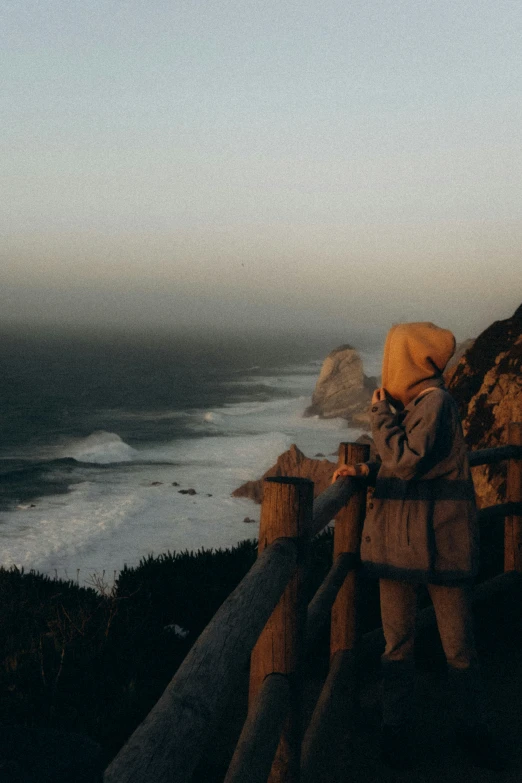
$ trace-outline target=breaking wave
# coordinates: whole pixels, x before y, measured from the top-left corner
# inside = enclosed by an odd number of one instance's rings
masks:
[[[117,434],[104,431],[97,431],[84,438],[70,441],[62,450],[61,456],[71,458],[81,463],[104,464],[131,462],[136,458],[138,452],[122,440]]]

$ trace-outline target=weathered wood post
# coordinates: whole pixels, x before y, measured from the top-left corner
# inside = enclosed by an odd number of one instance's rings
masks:
[[[504,571],[516,571],[522,574],[522,516],[510,516],[505,519],[504,556]],[[511,458],[508,463],[506,502],[522,502],[522,459]],[[522,422],[509,423],[508,432],[508,444],[522,446]]]
[[[252,705],[266,677],[274,673],[287,675],[289,683],[289,714],[284,726],[269,777],[269,783],[299,783],[299,774],[302,731],[300,701],[301,697],[302,658],[304,649],[306,614],[306,598],[304,593],[305,563],[302,555],[296,571],[261,634],[252,652],[249,694],[249,705]],[[307,544],[307,532],[311,526],[313,503],[313,482],[305,479],[286,477],[265,478],[259,537],[259,553],[276,539],[284,537],[299,539],[304,552]]]
[[[356,640],[356,571],[351,567],[337,595],[331,612],[330,669],[304,738],[302,750],[302,783],[314,783],[328,763],[328,753],[332,737],[346,726],[346,716],[351,715],[355,699],[355,670],[353,650]],[[359,549],[361,531],[366,509],[366,484],[361,481],[361,487],[356,489],[346,504],[335,517],[334,544],[334,564],[340,557],[355,560]],[[370,449],[367,444],[351,443],[341,443],[339,449],[339,464],[354,464],[369,460]]]
[[[332,607],[330,656],[331,661],[339,651],[353,649],[356,639],[356,572],[353,570],[348,573]],[[360,537],[366,510],[366,487],[362,481],[362,486],[352,496],[345,507],[336,516],[334,535],[334,559],[347,554],[355,555],[359,552]],[[368,461],[370,453],[370,445],[355,443],[341,443],[339,447],[339,464],[354,464]]]

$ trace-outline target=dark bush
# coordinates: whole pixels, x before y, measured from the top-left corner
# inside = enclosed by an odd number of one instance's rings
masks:
[[[100,583],[99,590],[17,569],[0,569],[0,621],[2,629],[0,644],[0,723],[30,727],[51,727],[81,732],[100,742],[109,760],[153,706],[193,643],[219,607],[252,565],[257,555],[257,542],[246,541],[231,549],[163,554],[157,558],[147,557],[135,568],[124,568],[112,589]],[[317,539],[312,551],[310,590],[320,582],[331,560],[331,534],[325,534]],[[187,636],[178,635],[175,625],[188,632]]]
[[[245,541],[230,549],[175,553],[146,558],[135,568],[124,568],[112,589],[100,583],[99,590],[15,569],[0,569],[0,723],[20,726],[54,728],[83,733],[100,743],[108,761],[154,705],[193,643],[226,598],[253,564],[257,554],[257,542]],[[331,566],[333,542],[332,532],[328,529],[311,543],[307,589],[309,601]],[[502,525],[497,525],[483,532],[484,554],[482,576],[489,576],[502,569]],[[379,624],[378,590],[375,581],[361,580],[360,625],[363,632]],[[328,631],[326,627],[323,638],[312,654],[309,665],[325,668],[328,657]],[[189,633],[180,636],[175,626]]]

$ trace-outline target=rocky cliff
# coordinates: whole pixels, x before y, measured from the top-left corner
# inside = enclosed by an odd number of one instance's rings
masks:
[[[326,459],[312,459],[305,456],[296,445],[292,445],[288,450],[279,456],[276,464],[266,471],[261,479],[247,482],[233,492],[232,497],[247,497],[258,503],[262,503],[263,491],[263,480],[268,477],[281,476],[291,476],[311,479],[314,483],[314,497],[327,488],[331,481],[336,464]]]
[[[312,398],[312,404],[306,409],[304,416],[318,415],[322,418],[344,418],[354,426],[369,427],[368,409],[372,393],[376,386],[375,379],[364,376],[362,361],[356,349],[349,345],[343,345],[331,352],[326,358],[321,369]]]
[[[448,387],[458,404],[466,440],[470,449],[486,448],[506,444],[507,428],[510,421],[522,421],[522,305],[511,318],[495,322],[473,341],[467,341],[468,346],[461,358],[445,374]],[[329,485],[335,466],[334,462],[308,458],[294,445],[258,480],[245,483],[232,494],[237,497],[248,497],[260,503],[262,499],[263,479],[270,476],[287,475],[309,478],[315,482],[315,496]],[[330,354],[323,366],[313,399],[314,412],[322,416],[320,406],[331,397],[327,410],[342,411],[343,397],[334,390],[340,385],[336,378],[343,368],[353,375],[352,389],[360,389],[366,384],[357,352],[351,347],[343,346]],[[507,462],[474,468],[473,475],[478,502],[481,507],[501,502],[505,499],[505,491]],[[359,439],[369,443],[370,437],[365,435]]]
[[[458,403],[466,440],[470,449],[493,447],[506,444],[508,423],[512,421],[522,421],[522,304],[511,318],[495,322],[477,337],[475,341],[458,362],[448,383],[448,388]],[[476,467],[472,472],[478,501],[481,507],[504,501],[507,463],[503,462],[496,465]]]
[[[309,479],[314,482],[314,498],[330,485],[338,460],[332,455],[333,462],[327,459],[308,458],[294,443],[287,451],[280,455],[275,465],[270,468],[260,479],[247,482],[233,492],[232,497],[244,497],[252,499],[257,503],[261,503],[263,496],[263,480],[268,477],[279,476],[292,476]],[[375,459],[375,452],[372,439],[369,435],[363,434],[356,441],[370,444],[370,459]]]
[[[455,373],[460,360],[463,356],[474,344],[474,339],[469,338],[457,344],[455,352],[446,366],[444,373],[444,378],[447,386],[449,384]]]

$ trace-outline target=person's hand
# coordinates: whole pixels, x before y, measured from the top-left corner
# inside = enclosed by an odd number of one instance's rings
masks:
[[[372,404],[373,404],[386,400],[386,395],[385,391],[383,387],[381,387],[374,390],[372,397]]]
[[[335,483],[336,480],[341,477],[366,477],[369,473],[369,467],[364,463],[351,465],[340,465],[333,474],[332,483]]]

